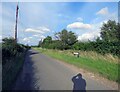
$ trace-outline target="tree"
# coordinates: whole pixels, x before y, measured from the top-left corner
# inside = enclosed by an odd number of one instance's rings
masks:
[[[40,40],[38,44],[38,47],[40,47],[42,43],[42,40]]]
[[[72,45],[77,42],[77,36],[75,34],[75,32],[74,34],[71,30],[68,34],[68,45]]]
[[[49,47],[52,42],[52,37],[51,36],[47,36],[43,41],[41,45],[43,48],[49,48]]]
[[[71,31],[69,32],[65,29],[64,28],[61,32],[57,33],[59,38],[62,43],[63,49],[66,49],[71,48],[72,45],[77,42],[77,38],[75,34],[76,33],[74,33]]]
[[[14,43],[15,45],[15,39],[11,37],[9,38],[3,38],[2,40],[4,44],[13,44]]]
[[[117,36],[119,36],[118,32],[119,34],[118,26],[116,22],[114,21],[109,20],[106,24],[105,22],[101,28],[101,37],[103,41],[108,41],[109,42],[114,41],[118,41],[119,37]]]
[[[43,41],[43,43],[51,43],[52,41],[52,37],[51,36],[47,36]]]
[[[15,57],[19,54],[17,53],[23,53],[25,49],[25,46],[21,44],[15,42],[15,39],[10,37],[11,38],[6,38],[2,39],[2,59],[3,61],[1,62],[5,64],[7,60],[11,60],[10,59]]]
[[[117,36],[119,42],[120,40],[120,23],[116,24],[118,25],[117,28]]]

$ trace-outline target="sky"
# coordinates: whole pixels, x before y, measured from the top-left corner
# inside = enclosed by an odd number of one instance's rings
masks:
[[[105,24],[109,19],[117,21],[118,19],[118,3],[116,2],[19,2],[18,5],[19,5],[18,24],[18,42],[24,44],[33,45],[37,45],[38,43],[41,39],[43,40],[46,36],[50,35],[54,40],[54,34],[61,31],[62,29],[66,29],[73,32],[77,35],[77,39],[80,41],[94,40],[96,38],[100,36],[100,28],[104,22]],[[2,28],[0,32],[1,32],[0,39],[2,38],[9,37],[14,37],[15,17],[16,5],[18,4],[15,2],[1,2],[0,7],[2,7],[2,9],[0,11],[0,17],[2,17],[2,23],[0,23],[0,27]]]

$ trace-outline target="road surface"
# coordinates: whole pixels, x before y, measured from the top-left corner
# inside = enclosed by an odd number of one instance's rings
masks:
[[[22,70],[18,78],[17,79],[16,83],[14,85],[13,90],[73,90],[74,87],[72,86],[79,85],[81,87],[83,84],[85,87],[84,83],[78,83],[81,81],[76,81],[77,83],[76,85],[72,80],[74,76],[80,73],[81,72],[76,71],[68,66],[69,65],[64,64],[60,61],[53,59],[47,56],[37,52],[37,51],[30,49],[27,53],[24,65]],[[89,76],[84,76],[83,74],[83,79],[81,80],[85,80],[82,82],[86,82],[86,89],[89,90],[110,90],[111,88],[106,85],[102,84],[98,81],[94,80],[94,78],[89,78]],[[77,76],[76,79],[78,78]]]

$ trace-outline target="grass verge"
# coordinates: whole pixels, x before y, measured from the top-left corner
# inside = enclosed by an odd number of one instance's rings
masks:
[[[120,67],[120,64],[116,61],[117,62],[112,62],[112,60],[110,61],[103,58],[99,58],[102,56],[98,57],[100,56],[98,54],[95,58],[91,57],[90,56],[85,54],[86,55],[82,55],[78,58],[70,54],[69,55],[70,51],[66,51],[52,50],[45,49],[39,48],[34,48],[34,49],[39,51],[40,52],[45,54],[51,57],[56,59],[61,60],[70,64],[72,64],[80,68],[83,68],[87,70],[91,71],[100,75],[104,77],[109,79],[110,80],[116,81],[116,82],[120,83],[120,80],[117,78],[119,78],[118,75],[118,64]],[[118,60],[117,58],[116,60]]]

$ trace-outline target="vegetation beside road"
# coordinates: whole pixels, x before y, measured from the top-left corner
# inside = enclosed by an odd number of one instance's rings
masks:
[[[80,39],[78,42],[77,38],[78,38],[76,34],[72,31],[67,31],[69,30],[63,29],[62,31],[55,34],[53,35],[55,35],[54,40],[51,36],[47,36],[44,40],[39,42],[38,46],[44,48],[51,49],[66,50],[70,49],[75,50],[90,51],[94,51],[103,55],[108,54],[106,53],[111,54],[112,54],[112,55],[120,57],[120,23],[115,22],[117,21],[112,21],[111,20],[107,21],[107,23],[103,23],[102,27],[100,29],[100,36],[98,37],[93,38],[95,39],[89,40],[85,40],[81,41]],[[87,35],[86,36],[87,38]]]
[[[5,90],[9,89],[14,82],[18,74],[22,68],[24,62],[25,54],[28,48],[27,46],[20,44],[16,43],[14,38],[4,38],[2,44],[2,90]]]
[[[120,64],[118,62],[118,57],[115,57],[111,55],[107,56],[109,55],[104,56],[96,53],[95,52],[91,52],[87,51],[87,52],[82,51],[78,51],[80,52],[80,57],[78,58],[76,57],[72,54],[73,50],[62,50],[64,51],[58,50],[52,50],[48,49],[36,48],[38,47],[34,48],[34,49],[39,51],[40,52],[45,54],[51,57],[65,62],[76,66],[80,68],[87,69],[85,70],[91,71],[100,75],[104,77],[117,82],[120,83],[120,81],[118,79],[118,64],[120,67]],[[109,58],[110,57],[112,58]]]
[[[65,29],[59,32],[54,34],[55,35],[55,39],[54,40],[51,36],[47,36],[44,40],[39,42],[38,47],[40,48],[35,48],[38,50],[52,57],[66,62],[74,65],[78,67],[81,67],[88,70],[98,73],[103,76],[109,79],[117,82],[120,83],[120,79],[118,76],[119,70],[118,65],[120,68],[120,63],[118,62],[120,58],[120,23],[115,22],[117,21],[108,20],[105,24],[104,22],[100,29],[100,36],[97,37],[92,40],[82,41],[76,39],[78,38],[77,36],[73,31],[69,31]],[[70,54],[75,51],[76,52],[80,51],[80,56],[81,57],[77,58]],[[39,49],[42,48],[44,49]]]

